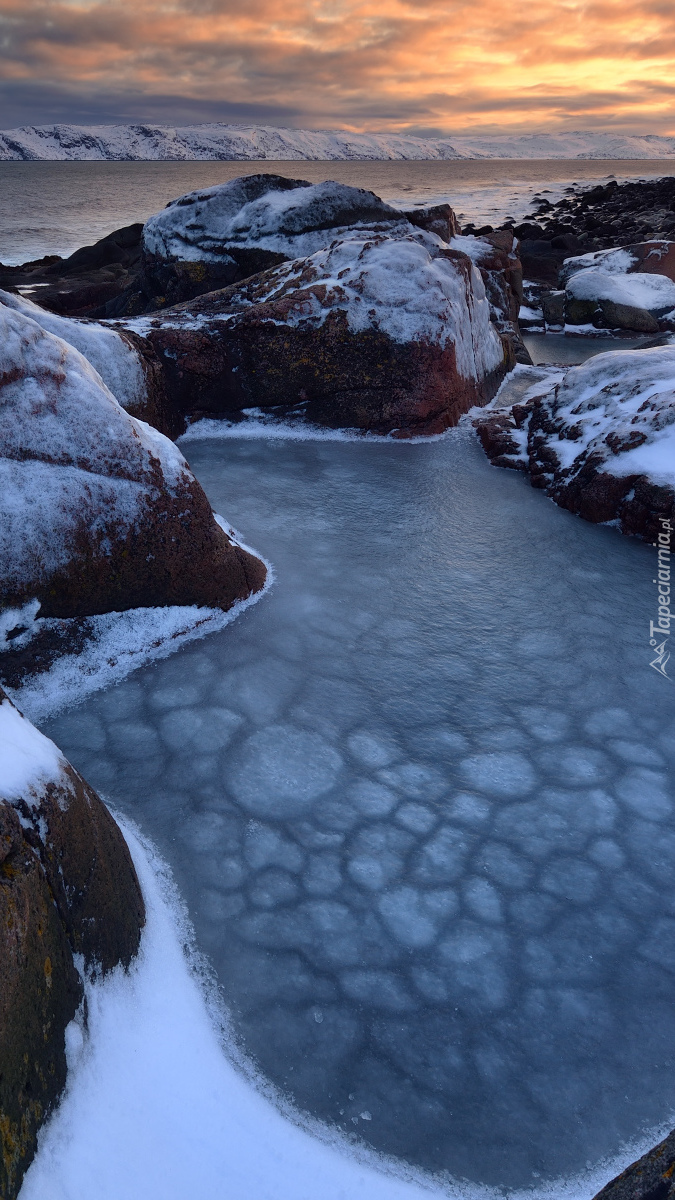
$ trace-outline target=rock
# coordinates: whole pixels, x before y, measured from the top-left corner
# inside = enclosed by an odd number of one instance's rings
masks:
[[[565,320],[565,291],[543,291],[540,296],[540,302],[544,320],[547,326],[564,326]]]
[[[451,243],[454,248],[469,255],[481,274],[490,306],[491,319],[499,333],[509,341],[516,361],[530,366],[532,361],[523,343],[519,323],[519,313],[523,300],[523,278],[522,267],[517,251],[517,243],[511,230],[499,230],[479,237],[455,237]]]
[[[672,1131],[665,1139],[618,1175],[597,1193],[593,1200],[672,1200],[675,1196],[675,1131]]]
[[[0,1129],[0,1194],[7,1200],[17,1198],[23,1177],[37,1147],[37,1133],[61,1095],[66,1081],[65,1031],[81,1003],[84,988],[73,956],[77,955],[87,975],[102,975],[119,965],[127,967],[138,950],[145,914],[143,899],[128,849],[119,829],[98,796],[60,754],[57,748],[22,716],[0,688],[0,957],[3,986],[0,992]]]
[[[136,279],[140,262],[141,224],[134,224],[114,231],[93,245],[80,248],[65,260],[53,257],[13,267],[0,266],[0,287],[7,289],[21,288],[40,301],[41,308],[67,316],[103,315],[105,305],[129,289]]]
[[[81,352],[101,377],[120,405],[131,415],[146,421],[168,437],[175,438],[184,431],[184,424],[178,413],[172,409],[165,390],[161,365],[146,343],[131,330],[119,331],[92,321],[59,316],[46,310],[22,296],[0,291],[0,303],[30,318],[46,331],[62,339]]]
[[[551,240],[544,238],[527,238],[520,241],[519,252],[524,278],[530,281],[554,287],[558,285],[558,275],[566,256],[564,248],[553,248]]]
[[[251,406],[301,416],[324,425],[408,434],[437,432],[455,423],[466,409],[491,398],[514,358],[493,327],[482,281],[468,256],[441,245],[437,236],[405,226],[410,232],[396,235],[370,230],[335,241],[328,248],[264,272],[247,281],[134,324],[164,364],[168,393],[181,411],[193,417],[208,414],[235,416]]]
[[[616,522],[623,531],[653,542],[665,527],[675,527],[675,400],[672,393],[675,374],[675,346],[601,354],[569,370],[560,384],[525,403],[491,409],[477,417],[474,423],[486,453],[495,464],[527,470],[532,486],[544,489],[557,504],[595,523]]]
[[[450,242],[451,238],[461,234],[461,230],[453,210],[447,203],[433,206],[422,207],[403,211],[400,215],[406,219],[414,226],[436,234],[445,242]]]
[[[255,557],[232,542],[215,521],[206,497],[175,445],[148,425],[126,414],[86,359],[65,341],[48,333],[22,312],[0,305],[0,487],[4,510],[0,533],[0,609],[17,607],[33,598],[42,604],[40,616],[70,617],[154,605],[197,604],[227,608],[262,587],[266,570]]]
[[[143,231],[141,289],[147,299],[146,312],[165,307],[245,279],[282,262],[311,254],[352,230],[365,227],[410,230],[408,217],[367,190],[329,181],[313,185],[306,181],[270,174],[245,176],[177,199],[148,221]],[[433,209],[419,210],[415,223],[427,229],[435,224],[445,240],[455,218],[448,206],[437,206]]]
[[[620,273],[615,267],[611,269],[595,266],[576,271],[568,277],[565,290],[565,319],[568,324],[594,324],[600,327],[620,328],[637,332],[656,333],[660,330],[659,318],[670,320],[675,317],[675,284],[664,275],[643,273]]]

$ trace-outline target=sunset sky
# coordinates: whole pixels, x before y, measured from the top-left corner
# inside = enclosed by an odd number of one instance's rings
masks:
[[[441,133],[594,129],[613,129],[629,132],[675,133],[675,3],[671,0],[556,0],[552,3],[516,5],[487,0],[100,0],[0,0],[1,128],[25,123],[147,121],[170,123],[222,120],[308,127]]]

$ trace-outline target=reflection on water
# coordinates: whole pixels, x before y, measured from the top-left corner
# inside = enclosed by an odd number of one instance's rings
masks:
[[[108,800],[138,821],[171,862],[203,948],[212,958],[242,1043],[270,1078],[306,1108],[392,1154],[483,1183],[521,1186],[586,1167],[642,1128],[665,1120],[675,1105],[675,826],[672,778],[675,732],[672,688],[649,668],[648,623],[653,611],[653,549],[564,513],[517,475],[490,467],[468,431],[431,444],[232,441],[188,442],[189,457],[212,502],[276,565],[277,584],[230,628],[149,667],[48,724],[48,732]]]

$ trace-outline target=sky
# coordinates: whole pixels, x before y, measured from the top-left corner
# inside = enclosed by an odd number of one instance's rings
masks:
[[[499,0],[0,0],[0,128],[25,124],[147,122],[182,124],[213,120],[321,129],[344,128],[356,131],[402,131],[426,135],[601,129],[641,133],[675,133],[675,5],[672,0],[559,0],[519,6]]]

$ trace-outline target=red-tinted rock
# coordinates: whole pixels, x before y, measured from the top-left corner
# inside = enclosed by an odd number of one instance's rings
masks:
[[[138,949],[146,912],[133,863],[121,832],[97,795],[63,759],[54,745],[25,720],[0,689],[0,1018],[0,1193],[4,1200],[15,1200],[25,1171],[35,1153],[38,1130],[61,1095],[66,1081],[65,1029],[78,1009],[84,989],[73,958],[80,954],[86,973],[102,974],[117,966],[128,966]]]
[[[216,522],[207,499],[178,450],[168,439],[126,413],[103,386],[88,362],[67,343],[45,332],[28,317],[0,305],[0,464],[4,513],[0,534],[0,607],[14,607],[32,598],[41,601],[41,616],[78,616],[145,606],[199,604],[228,608],[264,585],[265,569],[258,559],[232,542]]]
[[[329,249],[260,274],[246,282],[201,298],[135,325],[164,364],[166,386],[173,405],[192,417],[210,414],[231,417],[252,406],[292,414],[326,425],[408,434],[437,432],[457,422],[463,411],[492,397],[513,359],[509,344],[494,331],[481,279],[467,255],[441,247],[431,236],[420,233],[397,237],[375,234],[356,235],[334,243]]]

